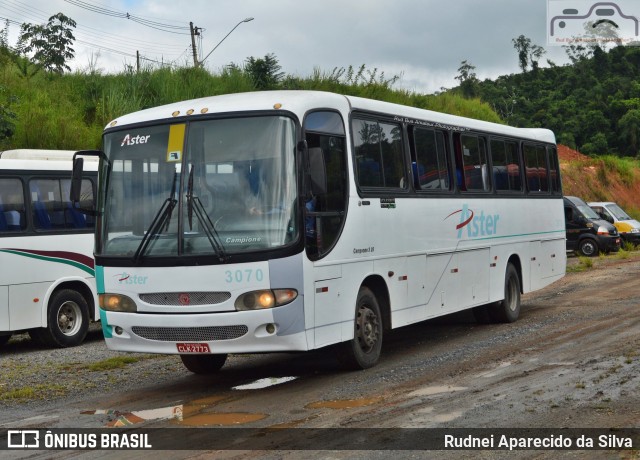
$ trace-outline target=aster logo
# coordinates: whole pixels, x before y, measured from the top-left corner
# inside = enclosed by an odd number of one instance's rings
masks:
[[[114,277],[117,280],[118,284],[137,285],[143,285],[147,283],[148,277],[146,276],[134,275],[124,272],[114,275]]]
[[[129,134],[126,134],[121,143],[121,147],[126,146],[124,145],[129,146],[141,144],[145,144],[149,142],[150,135],[142,135],[144,136],[136,135],[135,137]]]
[[[454,227],[458,231],[457,238],[462,238],[466,230],[466,238],[473,238],[493,236],[497,233],[498,229],[499,214],[486,215],[482,209],[479,214],[470,208],[465,203],[461,209],[453,212],[447,216],[444,220],[459,214],[459,223]]]

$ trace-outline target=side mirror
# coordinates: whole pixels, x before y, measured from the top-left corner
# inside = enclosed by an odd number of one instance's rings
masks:
[[[80,201],[81,197],[81,191],[83,175],[84,159],[80,157],[81,158],[74,158],[70,191],[70,200],[74,205]]]
[[[84,150],[82,151],[77,151],[73,157],[73,165],[69,198],[70,199],[72,208],[84,214],[95,216],[97,213],[94,206],[90,208],[81,206],[82,194],[82,189],[84,162],[84,158],[81,156],[96,156],[105,159],[105,155],[101,151],[95,150]]]

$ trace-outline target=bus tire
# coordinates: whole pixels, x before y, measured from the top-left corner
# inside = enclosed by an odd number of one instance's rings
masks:
[[[228,354],[196,355],[184,355],[180,355],[182,362],[187,369],[193,373],[200,375],[210,375],[218,372],[222,368],[226,361]]]
[[[8,334],[6,335],[0,335],[0,347],[4,345],[8,342],[12,335],[13,334]]]
[[[590,238],[585,238],[579,242],[578,252],[582,255],[588,257],[595,257],[598,253],[598,247],[597,243],[594,239]]]
[[[495,303],[489,307],[489,312],[493,320],[497,322],[506,323],[514,322],[518,319],[521,309],[520,282],[517,270],[513,264],[509,263],[506,268],[504,291],[504,299]]]
[[[86,299],[77,291],[70,289],[62,289],[55,292],[50,299],[47,312],[47,328],[41,328],[30,330],[31,337],[37,341],[47,346],[62,348],[76,346],[82,343],[85,338],[88,331],[89,323],[89,308]]]
[[[355,370],[371,368],[378,362],[381,353],[383,334],[383,328],[381,312],[377,299],[371,290],[366,287],[361,287],[358,294],[356,302],[356,314],[354,324],[354,338],[351,340],[342,344],[338,349],[338,358],[346,368]]]

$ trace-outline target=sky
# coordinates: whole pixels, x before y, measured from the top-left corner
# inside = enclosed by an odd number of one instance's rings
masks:
[[[474,65],[477,78],[484,79],[519,72],[517,53],[511,40],[522,34],[547,50],[540,62],[544,68],[548,59],[560,65],[567,62],[566,54],[560,46],[547,46],[546,0],[196,0],[0,0],[0,18],[9,19],[9,46],[15,45],[20,29],[19,23],[44,24],[52,16],[60,12],[75,21],[75,59],[69,63],[73,70],[97,69],[105,73],[122,72],[127,65],[135,66],[136,51],[149,60],[179,66],[193,66],[189,23],[202,30],[195,43],[200,60],[217,47],[202,64],[215,73],[230,63],[242,65],[248,57],[260,58],[274,53],[285,73],[301,77],[311,76],[315,69],[328,75],[336,68],[361,67],[384,73],[385,78],[400,77],[394,87],[422,93],[431,93],[458,85],[455,79],[462,60]],[[251,17],[251,22],[240,22]]]

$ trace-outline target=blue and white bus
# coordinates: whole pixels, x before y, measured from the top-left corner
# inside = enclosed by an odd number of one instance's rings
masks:
[[[109,348],[120,351],[179,354],[186,367],[197,374],[219,371],[229,353],[302,351],[337,345],[341,359],[352,368],[367,368],[379,361],[384,331],[465,309],[496,321],[515,322],[520,312],[520,295],[546,286],[564,276],[566,263],[563,201],[554,133],[544,129],[522,129],[388,103],[322,92],[287,91],[225,95],[181,102],[129,114],[112,121],[105,129],[101,154],[95,256],[102,328]]]
[[[69,200],[73,151],[27,150],[28,149],[0,151],[0,344],[6,343],[14,333],[28,331],[33,338],[49,346],[64,347],[80,344],[86,336],[90,321],[99,318],[94,276],[93,243],[94,219],[73,209]],[[97,161],[88,164],[80,191],[83,206],[92,208],[97,179]]]

